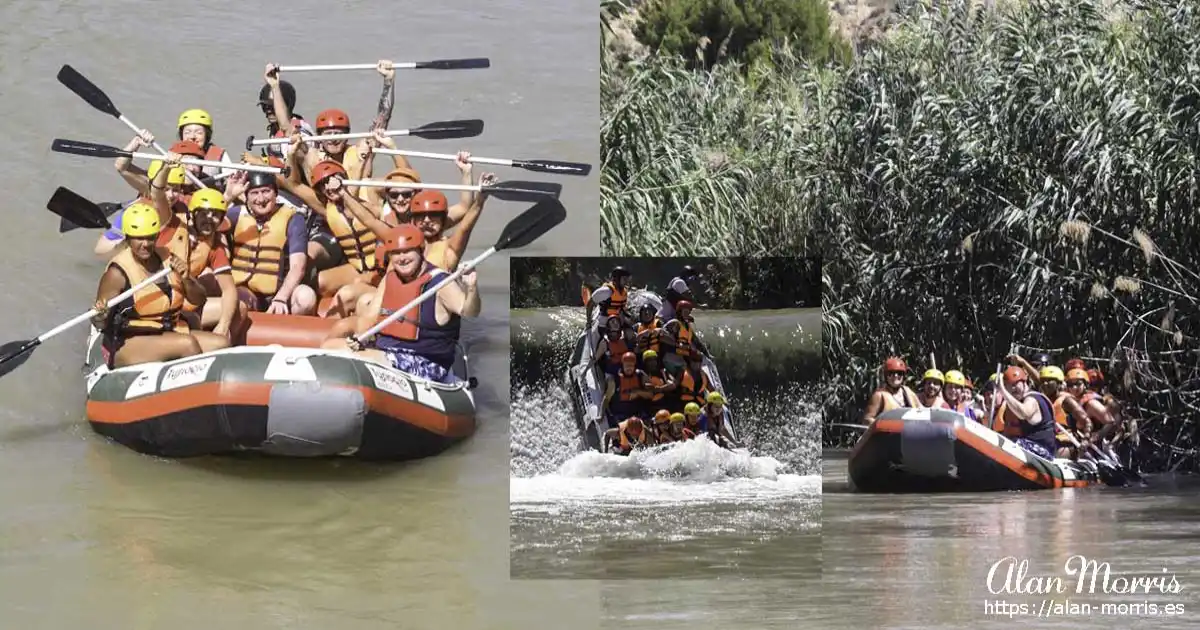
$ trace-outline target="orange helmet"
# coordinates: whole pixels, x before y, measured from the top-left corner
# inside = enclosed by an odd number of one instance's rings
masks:
[[[409,206],[411,214],[444,213],[448,212],[448,202],[446,197],[441,191],[435,190],[421,190],[412,197]]]
[[[888,357],[883,364],[884,372],[892,372],[896,371],[901,372],[907,372],[908,370],[906,363],[902,358],[896,357]]]
[[[328,109],[319,113],[317,117],[315,126],[318,131],[326,129],[350,129],[350,120],[348,116],[344,111],[337,109]]]
[[[420,183],[421,181],[419,174],[414,170],[408,168],[398,167],[386,175],[385,179],[390,181],[394,180],[407,181],[414,183]]]
[[[416,249],[423,250],[425,241],[423,233],[417,227],[410,224],[404,224],[393,228],[377,243],[376,254],[377,259],[383,260],[392,252]]]
[[[621,358],[622,364],[627,365],[631,365],[636,364],[636,355],[632,352],[625,352]]]
[[[655,423],[665,423],[670,421],[671,416],[671,412],[666,409],[661,409],[655,413]]]
[[[170,146],[170,152],[203,159],[205,153],[202,147],[197,143],[190,141],[179,141]]]
[[[1073,358],[1068,360],[1065,364],[1065,369],[1069,371],[1075,369],[1085,370],[1086,366],[1084,362],[1079,358]]]
[[[1089,373],[1084,370],[1079,368],[1069,369],[1066,375],[1066,380],[1068,383],[1081,380],[1090,383]]]
[[[1004,370],[1003,375],[1004,382],[1007,384],[1011,384],[1023,381],[1027,381],[1028,377],[1025,371],[1021,368],[1017,366],[1010,366]]]
[[[319,187],[326,179],[334,175],[340,175],[345,178],[348,175],[345,169],[340,163],[330,160],[325,160],[315,165],[310,174],[311,185],[314,189]]]
[[[1087,372],[1090,384],[1100,384],[1104,383],[1104,376],[1102,372],[1098,368],[1088,369]]]

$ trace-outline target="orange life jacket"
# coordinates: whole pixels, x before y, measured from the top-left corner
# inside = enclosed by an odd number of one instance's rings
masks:
[[[627,428],[628,420],[618,423],[620,442],[620,448],[624,451],[629,451],[634,443],[630,439]],[[642,430],[636,438],[637,444],[644,445],[647,443],[647,429],[644,425]]]
[[[690,323],[681,319],[679,323],[678,331],[676,335],[676,354],[681,357],[686,358],[692,355],[693,351],[692,344],[693,334]]]
[[[641,336],[642,332],[658,330],[661,326],[662,321],[657,318],[648,324],[643,324],[639,323],[637,326],[638,340],[638,349],[640,354],[647,350],[651,350],[658,353],[660,348],[660,342],[657,335],[651,335]]]
[[[623,334],[618,340],[608,340],[608,363],[611,365],[620,365],[624,354],[629,351],[628,345],[624,340]]]
[[[143,332],[159,332],[172,330],[181,323],[180,314],[183,306],[184,294],[181,278],[172,270],[165,281],[161,280],[138,291],[122,310],[122,329]],[[125,275],[130,287],[143,281],[151,275],[134,257],[130,249],[125,248],[113,257],[110,264],[118,267]]]
[[[601,286],[608,287],[611,291],[611,295],[607,301],[607,306],[604,313],[609,317],[618,315],[624,308],[627,302],[627,289],[623,288],[619,289],[614,286],[612,282],[606,282]]]
[[[702,402],[709,389],[709,385],[707,377],[701,369],[701,382],[697,384],[689,369],[685,368],[682,373],[677,390],[681,401],[685,403],[690,402]]]
[[[624,401],[629,401],[633,400],[633,393],[642,389],[642,379],[643,373],[639,370],[635,370],[633,374],[627,375],[623,371],[618,374],[619,378],[618,390],[619,400]]]
[[[881,412],[903,407],[895,399],[894,395],[887,391],[885,387],[877,391],[883,391],[883,408]],[[902,386],[901,393],[906,403],[904,407],[913,408],[917,407],[918,398],[915,392],[906,386]]]
[[[456,348],[461,326],[461,317],[453,313],[445,324],[437,323],[437,297],[432,297],[383,328],[375,341],[376,347],[384,351],[401,350],[417,354],[449,369],[454,365],[456,358]],[[406,306],[427,290],[445,279],[446,273],[426,263],[423,270],[419,276],[407,282],[402,281],[396,273],[388,272],[384,280],[384,290],[380,306],[381,317],[386,317]]]
[[[1070,424],[1068,415],[1063,405],[1064,400],[1071,395],[1065,392],[1061,392],[1053,402],[1052,408],[1054,413],[1054,420],[1060,425],[1066,428],[1070,428]]]
[[[287,225],[295,210],[286,206],[280,206],[270,218],[260,226],[250,209],[243,206],[233,231],[233,243],[231,261],[233,279],[238,286],[244,286],[260,296],[274,296],[281,282],[286,264]]]
[[[332,234],[336,239],[346,259],[355,269],[361,273],[368,271],[375,267],[375,252],[377,237],[369,228],[362,224],[349,212],[344,212],[333,203],[327,203],[326,208],[326,222]]]
[[[667,382],[666,378],[656,375],[648,374],[648,380],[651,386],[659,387],[663,385]],[[656,402],[662,400],[666,395],[662,392],[654,392],[650,400]],[[660,375],[662,371],[660,367]]]

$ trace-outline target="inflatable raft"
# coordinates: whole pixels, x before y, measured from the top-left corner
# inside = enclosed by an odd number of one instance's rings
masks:
[[[966,492],[1016,490],[1032,490],[1086,486],[1100,482],[1099,472],[1093,462],[1061,459],[1047,460],[1027,452],[1010,439],[951,410],[902,408],[882,413],[858,441],[849,456],[848,471],[852,487],[861,492]]]
[[[605,374],[596,368],[588,369],[593,359],[593,352],[599,341],[599,332],[591,319],[580,334],[564,377],[566,388],[570,395],[577,425],[591,449],[601,450],[604,432],[613,427],[601,412],[605,387]],[[661,297],[650,291],[631,292],[627,308],[636,313],[642,304],[649,303],[657,309],[661,306]],[[710,358],[706,356],[702,358],[702,369],[715,389],[725,395],[717,368]],[[733,408],[726,404],[730,435],[737,440],[733,419]],[[703,339],[697,330],[697,338]]]
[[[288,457],[350,456],[373,460],[403,460],[432,456],[471,435],[476,427],[476,411],[472,391],[475,385],[461,347],[454,371],[463,381],[454,385],[435,383],[343,352],[318,349],[336,320],[317,317],[253,313],[244,345],[173,361],[109,369],[103,363],[99,332],[93,329],[87,341],[86,378],[87,395],[86,416],[94,431],[139,452],[168,457],[184,457],[245,451]]]

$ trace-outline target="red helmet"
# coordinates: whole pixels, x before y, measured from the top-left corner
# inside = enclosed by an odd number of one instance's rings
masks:
[[[1085,363],[1079,358],[1073,358],[1068,360],[1064,366],[1066,370],[1078,369],[1085,370],[1086,368]]]
[[[676,311],[681,311],[685,308],[690,310],[694,308],[694,305],[690,301],[684,300],[680,300],[676,305]]]
[[[640,432],[643,428],[643,423],[641,419],[635,416],[630,418],[626,421],[629,429],[634,430],[635,433]]]
[[[205,153],[202,147],[198,144],[192,141],[178,141],[171,146],[169,150],[170,152],[203,159]]]
[[[883,364],[884,372],[907,372],[908,370],[906,363],[902,358],[896,357],[888,357]]]
[[[340,163],[330,160],[324,160],[314,166],[310,175],[311,186],[315,189],[319,187],[326,179],[334,175],[347,176],[346,170]]]
[[[631,365],[636,364],[636,355],[632,352],[627,351],[623,354],[621,358],[622,364],[627,365]]]
[[[315,127],[318,131],[326,129],[343,129],[348,131],[350,128],[350,120],[348,116],[344,111],[337,109],[327,109],[318,114]]]
[[[435,190],[421,190],[412,197],[409,206],[409,210],[411,214],[442,213],[448,212],[448,202],[446,197],[441,191]]]
[[[1011,384],[1023,381],[1027,381],[1028,377],[1025,370],[1017,366],[1009,366],[1004,370],[1003,375],[1004,382],[1007,384]]]
[[[424,236],[420,229],[411,224],[404,224],[393,228],[378,241],[375,253],[378,260],[384,260],[391,252],[423,248],[425,243]]]

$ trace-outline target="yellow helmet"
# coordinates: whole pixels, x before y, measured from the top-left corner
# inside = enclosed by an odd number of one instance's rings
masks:
[[[223,212],[227,211],[227,205],[225,201],[224,196],[220,191],[213,189],[203,189],[194,193],[191,198],[188,207],[189,211],[194,212],[200,209],[206,209]]]
[[[1060,382],[1065,381],[1065,377],[1063,372],[1058,366],[1049,365],[1042,368],[1039,372],[1039,378],[1043,380],[1056,380]]]
[[[182,185],[187,182],[183,167],[175,167],[168,172],[167,181],[167,185]],[[162,160],[155,160],[149,166],[147,170],[147,176],[152,182],[163,166]]]
[[[670,415],[670,423],[681,423],[685,421],[684,415],[680,413],[675,413]]]
[[[935,369],[930,369],[925,372],[923,376],[922,380],[933,380],[944,383],[945,381],[945,377],[943,373],[939,370]]]
[[[688,402],[684,409],[686,414],[693,415],[698,415],[701,411],[701,410],[698,404],[694,402]]]
[[[127,237],[138,238],[153,237],[161,231],[158,209],[141,202],[137,202],[132,204],[125,209],[121,218],[123,234]]]
[[[720,392],[712,391],[707,394],[706,401],[711,404],[717,403],[718,404],[724,404],[725,400]]]
[[[964,374],[956,370],[950,370],[945,373],[945,379],[944,377],[945,384],[951,384],[965,387],[967,383]]]
[[[642,355],[643,360],[651,358],[657,358],[658,356],[657,352],[653,350],[645,350]]]
[[[213,125],[212,117],[207,111],[200,109],[191,109],[183,112],[179,117],[177,127],[181,128],[189,124],[197,124],[207,126],[211,129]]]

